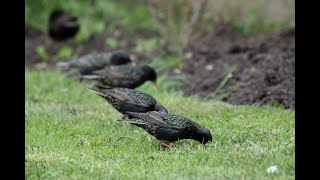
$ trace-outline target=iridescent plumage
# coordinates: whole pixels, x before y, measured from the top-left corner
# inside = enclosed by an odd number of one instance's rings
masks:
[[[88,80],[93,80],[98,82],[101,86],[114,87],[120,87],[133,89],[138,87],[143,84],[147,81],[151,81],[158,87],[156,83],[157,75],[154,69],[151,67],[147,65],[141,66],[122,65],[118,66],[108,66],[103,69],[99,70],[93,71],[90,73],[81,76],[81,79]]]
[[[128,118],[122,121],[132,124],[144,129],[150,134],[159,140],[166,143],[171,143],[181,139],[193,139],[198,141],[201,143],[205,144],[210,141],[212,141],[212,136],[210,130],[189,119],[179,115],[176,115],[165,112],[150,111],[150,112],[143,113],[131,112],[127,112]]]
[[[143,92],[131,89],[123,88],[107,88],[101,87],[96,85],[96,86],[87,89],[92,92],[100,96],[106,100],[109,103],[117,110],[124,115],[126,115],[128,111],[133,112],[138,112],[159,111],[168,112],[166,108],[157,101],[156,99],[149,95]]]

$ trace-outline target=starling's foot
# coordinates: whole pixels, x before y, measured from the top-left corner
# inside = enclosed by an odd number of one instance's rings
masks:
[[[163,147],[166,148],[170,149],[176,142],[176,141],[171,142],[167,141],[160,141]]]

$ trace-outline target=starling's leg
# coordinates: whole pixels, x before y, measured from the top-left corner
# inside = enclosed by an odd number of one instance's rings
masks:
[[[81,82],[79,81],[77,81],[77,86],[79,90],[80,88],[80,86]]]
[[[170,149],[176,142],[177,141],[173,141],[171,142],[162,140],[160,141],[163,147],[165,148],[169,148]]]
[[[53,38],[52,40],[49,36],[47,39],[46,37],[46,42],[44,43],[48,46],[47,47],[53,46],[51,45],[54,44]]]
[[[80,89],[80,85],[82,81],[82,80],[81,76],[79,76],[76,81],[77,81],[78,88]]]
[[[122,127],[125,128],[126,127],[125,122],[122,121]],[[124,114],[121,119],[124,120],[126,119],[126,116]]]

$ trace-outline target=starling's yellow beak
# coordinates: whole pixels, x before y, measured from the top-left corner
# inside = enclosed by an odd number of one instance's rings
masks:
[[[159,89],[160,91],[160,87],[159,84],[155,81],[153,81],[154,84],[158,91]]]

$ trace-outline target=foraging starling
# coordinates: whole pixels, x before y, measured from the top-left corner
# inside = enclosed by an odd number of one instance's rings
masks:
[[[159,88],[156,82],[157,76],[155,70],[151,67],[147,65],[139,66],[121,65],[119,66],[108,66],[103,69],[91,72],[91,74],[83,75],[81,77],[82,79],[89,80],[94,80],[99,82],[101,86],[116,87],[120,87],[133,89],[143,84],[147,81],[149,80],[153,82],[157,88]]]
[[[140,112],[157,111],[168,112],[166,108],[159,103],[156,99],[149,95],[143,92],[131,89],[123,88],[108,88],[102,87],[98,85],[93,86],[95,87],[87,88],[87,89],[92,92],[100,96],[109,102],[114,108],[125,116],[127,111],[134,112]]]
[[[64,41],[68,39],[73,38],[78,32],[80,28],[80,26],[76,17],[62,10],[54,10],[51,14],[49,18],[49,24],[48,33],[50,37],[54,40],[59,41]]]
[[[93,71],[97,70],[102,69],[106,66],[111,65],[118,65],[127,64],[131,62],[131,60],[128,53],[122,50],[118,50],[118,51],[109,52],[105,53],[95,53],[82,56],[83,57],[73,59],[66,62],[58,62],[57,66],[62,68],[65,70],[72,69],[70,68],[75,68],[79,69],[80,73],[80,74],[85,75],[89,74]]]
[[[167,113],[165,112],[149,111],[151,112],[144,113],[130,112],[126,112],[129,118],[121,121],[126,122],[137,126],[146,130],[150,134],[159,140],[160,140],[163,145],[170,143],[174,143],[176,141],[180,139],[193,139],[198,141],[203,144],[205,144],[209,141],[213,142],[212,141],[212,136],[209,129],[206,128],[191,120],[181,116]]]

